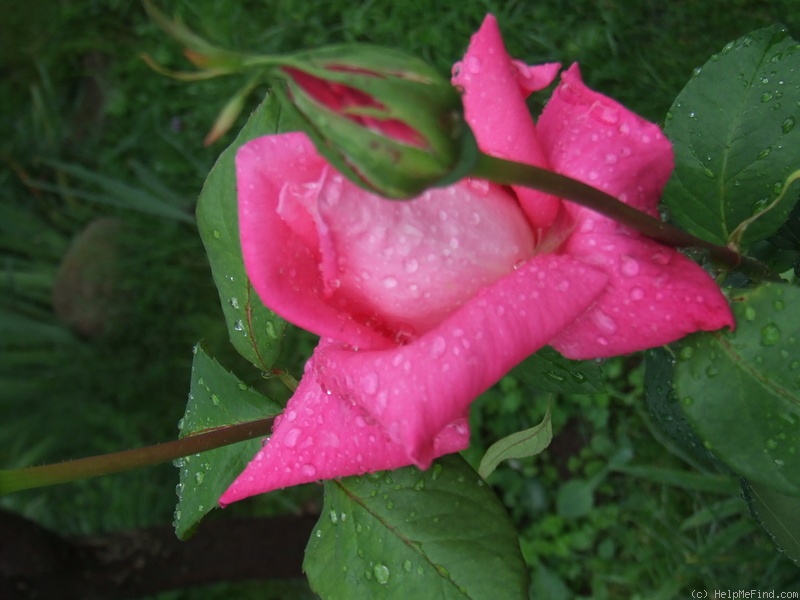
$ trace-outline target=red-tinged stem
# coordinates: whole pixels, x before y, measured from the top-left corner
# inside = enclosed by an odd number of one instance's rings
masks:
[[[152,446],[41,466],[0,471],[0,496],[22,490],[41,487],[130,470],[135,468],[157,464],[243,441],[268,435],[271,431],[274,417],[221,427],[173,441]]]
[[[725,246],[717,245],[697,237],[640,211],[604,192],[581,182],[545,169],[481,154],[471,175],[505,185],[521,185],[539,190],[579,204],[606,216],[658,242],[673,247],[693,247],[705,250],[714,261],[730,269],[740,269],[753,279],[779,281],[779,277],[765,265],[754,259],[744,256]]]

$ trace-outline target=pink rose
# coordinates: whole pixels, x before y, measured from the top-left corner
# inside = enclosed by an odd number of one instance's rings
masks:
[[[524,188],[507,189],[481,180],[465,180],[446,188],[434,189],[409,202],[388,201],[374,196],[345,180],[321,159],[304,135],[296,133],[262,137],[242,147],[237,156],[241,240],[247,273],[263,302],[286,319],[322,337],[299,385],[266,445],[219,500],[223,504],[289,485],[415,464],[426,469],[435,457],[466,448],[469,438],[466,416],[470,403],[520,361],[548,343],[570,358],[583,359],[623,354],[671,342],[691,332],[734,325],[724,296],[705,272],[685,257],[582,207]],[[537,124],[532,121],[524,100],[530,92],[547,86],[557,74],[558,65],[527,66],[508,58],[494,18],[489,16],[472,40],[464,60],[454,68],[454,84],[463,88],[466,116],[483,152],[548,168],[591,184],[652,215],[673,165],[671,146],[659,129],[607,98],[584,87],[576,64],[566,71]]]

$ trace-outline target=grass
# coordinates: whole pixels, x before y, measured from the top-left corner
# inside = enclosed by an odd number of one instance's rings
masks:
[[[121,0],[28,0],[25,11],[7,11],[0,51],[2,69],[0,166],[0,465],[14,467],[138,446],[174,437],[187,395],[192,344],[204,336],[220,347],[225,337],[217,298],[192,218],[193,203],[214,160],[233,135],[206,149],[200,143],[223,103],[244,82],[235,78],[185,85],[153,74],[136,55],[146,50],[160,62],[183,68],[179,51],[145,16],[139,5]],[[554,444],[541,458],[502,465],[491,480],[520,527],[523,551],[534,575],[535,598],[678,598],[692,588],[798,589],[798,571],[752,523],[736,491],[707,491],[718,482],[714,472],[701,475],[664,447],[644,408],[641,361],[618,359],[603,365],[609,391],[591,396],[559,398],[554,411]],[[180,1],[163,4],[202,34],[224,46],[278,53],[339,41],[372,42],[406,49],[447,72],[488,10],[498,15],[511,54],[531,62],[579,62],[588,84],[659,122],[693,70],[732,38],[780,20],[800,35],[800,18],[792,0],[699,2],[544,0],[539,2],[475,0],[458,4],[412,2]],[[167,466],[8,497],[0,504],[70,536],[170,522],[174,505],[175,469]],[[63,274],[62,261],[86,227],[100,218],[115,218],[123,232],[107,251],[117,257],[101,275],[114,283],[109,294],[115,311],[104,312],[102,285],[95,295],[103,328],[81,337],[53,313],[51,297]],[[545,402],[509,376],[478,401],[473,455],[501,436],[539,422]],[[625,467],[602,475],[587,509],[571,509],[562,501],[616,458]],[[163,598],[262,597],[263,586],[164,593]],[[289,496],[238,510],[299,510],[300,500]],[[302,352],[295,352],[289,366],[299,375]],[[308,344],[298,335],[297,348]]]

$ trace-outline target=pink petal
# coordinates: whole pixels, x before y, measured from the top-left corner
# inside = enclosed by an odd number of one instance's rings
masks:
[[[236,160],[240,235],[245,269],[256,292],[263,302],[283,318],[318,335],[340,339],[356,346],[384,346],[392,344],[385,333],[370,328],[366,309],[345,298],[327,296],[319,265],[321,253],[314,211],[319,184],[326,166],[304,134],[285,134],[258,138],[239,149]]]
[[[727,302],[716,284],[703,269],[676,251],[645,238],[635,238],[623,233],[599,233],[579,231],[569,239],[565,251],[574,257],[606,271],[611,277],[604,293],[590,311],[556,336],[550,344],[570,359],[585,359],[624,354],[669,343],[697,330],[710,331],[726,326],[734,327],[734,321]]]
[[[337,294],[348,297],[371,311],[391,329],[401,333],[404,338],[420,335],[438,323],[481,289],[511,272],[514,266],[533,255],[534,239],[525,217],[513,197],[503,188],[483,182],[462,182],[449,187],[429,190],[421,197],[405,202],[391,202],[368,193],[335,174],[320,189],[318,202],[323,268]]]
[[[306,372],[282,416],[276,422],[272,436],[220,498],[219,503],[223,506],[250,496],[289,486],[387,469],[394,469],[411,464],[407,451],[401,446],[391,441],[374,421],[358,407],[324,391],[317,380],[313,356],[307,364]],[[433,454],[440,456],[465,449],[469,443],[469,427],[463,416],[438,432],[433,443]],[[320,347],[334,342],[322,341]]]
[[[565,256],[544,255],[535,257],[512,274],[483,290],[425,336],[407,345],[380,351],[355,352],[338,346],[321,347],[317,356],[318,378],[326,389],[347,401],[357,403],[374,418],[393,440],[405,448],[411,460],[424,469],[437,454],[431,442],[445,426],[464,414],[471,402],[521,360],[546,344],[557,332],[583,314],[602,292],[607,280],[605,273]]]
[[[542,89],[551,83],[559,68],[557,63],[528,67],[508,56],[495,18],[488,14],[479,31],[473,35],[464,59],[453,67],[453,84],[462,87],[466,119],[474,131],[480,148],[490,155],[548,168],[549,164],[536,133],[525,99],[533,91]],[[557,198],[528,188],[512,186],[534,228],[548,227],[555,219],[560,203]]]
[[[559,84],[537,123],[537,131],[552,169],[603,190],[626,203],[653,216],[658,216],[657,206],[661,193],[674,165],[672,147],[658,126],[643,119],[625,108],[615,101],[586,87],[581,79],[577,63],[563,73]],[[616,230],[616,224],[576,205],[569,203],[570,212],[579,219],[588,218],[597,220],[595,231],[603,222],[607,230]]]

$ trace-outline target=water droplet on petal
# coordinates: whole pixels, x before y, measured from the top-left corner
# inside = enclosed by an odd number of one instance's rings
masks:
[[[369,373],[364,375],[362,379],[362,388],[364,392],[371,395],[376,393],[378,389],[379,385],[379,377],[377,373]]]
[[[286,447],[291,448],[296,446],[302,431],[300,428],[293,428],[287,432],[283,442]]]
[[[438,336],[434,338],[431,348],[431,355],[435,358],[439,358],[445,353],[447,346],[446,340],[442,336]]]
[[[623,257],[621,263],[620,269],[623,275],[630,277],[634,277],[638,274],[640,269],[639,264],[636,260],[630,257]]]

